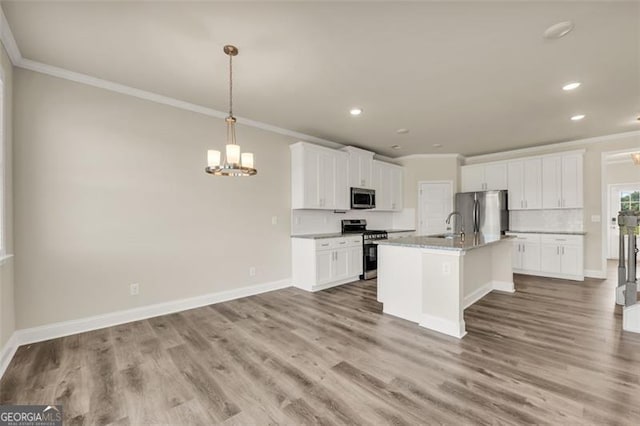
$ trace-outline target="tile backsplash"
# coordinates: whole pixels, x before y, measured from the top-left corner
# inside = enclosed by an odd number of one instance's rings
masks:
[[[580,232],[584,230],[583,215],[583,209],[559,209],[555,210],[524,210],[510,211],[510,230],[523,231],[571,231]]]
[[[367,220],[367,229],[374,229],[388,230],[395,229],[415,229],[415,209],[404,209],[403,211],[397,212],[382,212],[363,210],[350,210],[344,213],[334,213],[333,211],[317,210],[292,210],[291,231],[291,235],[298,235],[341,232],[341,219],[363,219]]]

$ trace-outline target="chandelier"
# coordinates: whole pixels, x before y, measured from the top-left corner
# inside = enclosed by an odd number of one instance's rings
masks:
[[[221,152],[217,150],[208,150],[207,155],[207,161],[208,165],[205,170],[208,173],[217,176],[251,176],[256,175],[257,171],[254,167],[254,158],[252,152],[241,153],[240,147],[236,142],[235,127],[236,119],[233,115],[232,107],[233,105],[233,79],[232,58],[238,54],[238,50],[235,46],[227,45],[223,49],[224,53],[229,56],[229,114],[225,119],[227,131],[226,136],[227,142],[225,152],[225,160],[221,164]]]
[[[636,165],[640,165],[640,152],[636,152],[638,153],[634,153],[630,154],[633,162]]]

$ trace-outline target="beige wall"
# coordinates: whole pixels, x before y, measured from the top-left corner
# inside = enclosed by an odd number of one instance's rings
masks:
[[[12,165],[12,137],[13,75],[13,68],[4,47],[0,47],[0,64],[4,87],[4,105],[2,106],[3,114],[5,151],[3,155],[5,166],[4,187],[5,219],[5,241],[7,245],[7,254],[11,254],[13,250],[13,238]],[[0,262],[0,353],[15,329],[13,258],[6,258]]]
[[[404,182],[404,206],[407,208],[417,208],[418,188],[418,182],[423,181],[440,181],[449,180],[453,182],[454,186],[454,192],[457,192],[459,185],[459,161],[458,157],[452,156],[441,157],[419,156],[400,159],[399,163],[405,167]]]
[[[608,164],[606,168],[606,176],[605,178],[607,185],[611,184],[634,183],[640,183],[640,166],[635,165],[632,161],[629,161],[624,163],[618,163]],[[638,147],[640,151],[640,143]]]
[[[453,193],[458,192],[460,178],[459,164],[460,162],[459,157],[453,155],[449,156],[427,156],[415,156],[399,159],[399,163],[405,167],[404,180],[404,207],[408,209],[415,209],[416,213],[416,222],[415,226],[417,230],[418,212],[418,183],[422,181],[444,181],[449,180],[453,182]]]
[[[259,175],[249,178],[221,178],[205,174],[206,149],[223,147],[225,132],[223,121],[17,68],[15,75],[15,261],[17,324],[19,329],[147,305],[290,278],[290,188],[289,144],[295,140],[249,127],[238,126],[238,140],[243,149],[254,151]],[[140,296],[129,296],[129,284],[140,283]],[[249,277],[249,267],[256,267],[256,277]],[[272,225],[272,216],[277,216],[278,225]]]
[[[559,145],[542,148],[534,153],[524,153],[516,151],[489,156],[468,159],[467,164],[471,164],[522,157],[533,155],[548,154],[565,151],[580,149],[585,149],[584,164],[584,221],[586,234],[585,241],[585,269],[592,271],[601,271],[603,258],[602,251],[602,223],[590,221],[593,215],[602,215],[602,193],[607,188],[602,188],[601,158],[603,152],[624,150],[640,147],[640,134],[631,134],[618,137],[604,137],[601,142],[593,143],[579,143],[568,146]],[[607,220],[603,215],[602,220]]]

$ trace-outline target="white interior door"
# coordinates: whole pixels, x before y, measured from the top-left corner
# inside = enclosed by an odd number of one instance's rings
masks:
[[[453,211],[453,184],[450,180],[443,182],[421,182],[419,185],[419,195],[418,230],[420,235],[426,235],[439,234],[447,232],[445,221],[449,213]]]
[[[608,223],[608,259],[618,259],[619,253],[619,228],[617,222],[617,215],[620,210],[634,209],[638,209],[640,205],[640,183],[628,184],[610,185],[609,190],[609,214],[607,219]]]

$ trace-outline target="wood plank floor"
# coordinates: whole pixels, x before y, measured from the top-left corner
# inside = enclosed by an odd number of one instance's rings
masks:
[[[583,283],[516,275],[516,295],[490,294],[464,312],[468,334],[462,341],[427,331],[409,322],[382,314],[376,299],[376,281],[360,282],[313,294],[295,289],[287,289],[170,315],[21,347],[0,383],[0,404],[63,404],[66,425],[217,424],[234,425],[271,424],[640,424],[640,335],[621,332],[621,312],[614,304],[614,280],[588,280]]]

